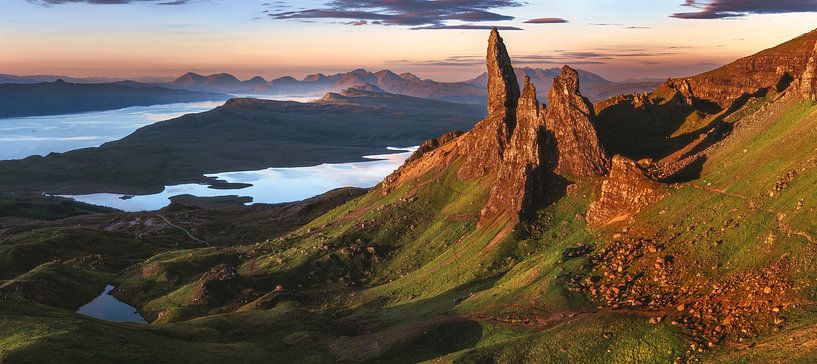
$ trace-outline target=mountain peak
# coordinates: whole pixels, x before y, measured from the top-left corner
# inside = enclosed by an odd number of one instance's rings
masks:
[[[187,82],[195,82],[202,81],[206,79],[206,77],[197,73],[193,72],[188,72],[183,75],[179,77],[175,80],[173,81],[174,83]]]
[[[488,114],[491,115],[515,110],[519,95],[519,87],[511,61],[504,42],[497,29],[493,28],[490,35],[489,40],[486,59],[488,74]]]
[[[499,32],[494,28],[490,34],[486,56],[486,62],[488,77],[488,115],[486,119],[477,124],[471,133],[467,133],[466,152],[466,159],[458,174],[462,178],[467,179],[480,177],[496,172],[516,123],[515,114],[519,97],[519,87],[510,58]]]
[[[557,142],[558,160],[556,172],[563,175],[582,176],[604,175],[608,169],[609,161],[599,139],[595,124],[595,113],[592,104],[579,92],[580,86],[578,72],[565,65],[561,70],[560,75],[555,78],[548,99],[550,103],[547,109],[547,128],[555,137]]]

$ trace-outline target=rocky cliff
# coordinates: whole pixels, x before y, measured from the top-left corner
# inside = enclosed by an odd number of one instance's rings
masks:
[[[546,123],[547,130],[554,135],[557,146],[558,160],[556,168],[556,172],[563,175],[580,176],[587,176],[602,175],[606,173],[609,162],[599,139],[595,124],[595,112],[591,103],[580,94],[578,72],[565,65],[560,76],[556,77],[549,93],[550,106],[547,108]]]
[[[490,34],[486,60],[488,72],[488,115],[486,119],[477,124],[472,132],[466,134],[463,146],[465,159],[463,167],[459,170],[459,177],[466,179],[481,177],[496,171],[503,157],[504,151],[509,141],[516,122],[515,118],[516,108],[519,97],[519,88],[509,56],[503,40],[495,28]]]
[[[812,102],[817,102],[817,42],[809,59],[806,67],[800,79],[800,89],[801,93],[804,97]]]
[[[609,176],[602,184],[600,198],[591,205],[587,215],[587,222],[593,225],[600,225],[627,220],[636,214],[644,207],[660,199],[664,194],[659,183],[650,180],[636,163],[624,157],[618,155],[613,158]]]
[[[544,199],[547,171],[553,167],[552,162],[554,153],[549,150],[548,146],[552,145],[552,138],[544,128],[544,108],[539,105],[536,95],[536,88],[530,83],[530,79],[526,76],[523,93],[519,100],[516,112],[516,126],[509,145],[503,156],[498,178],[491,189],[488,201],[481,212],[480,221],[481,226],[504,212],[524,215],[525,209],[536,205],[536,201]]]
[[[715,103],[723,109],[728,108],[731,103],[745,94],[753,94],[763,89],[775,87],[781,89],[788,85],[791,81],[804,73],[807,67],[808,61],[817,41],[817,29],[776,47],[765,50],[754,55],[743,58],[715,70],[695,76],[669,81],[677,84],[686,82],[689,86],[689,91],[698,99]]]
[[[517,222],[522,215],[549,202],[553,182],[561,179],[557,174],[569,177],[600,176],[606,173],[609,161],[597,135],[592,104],[579,93],[578,73],[566,65],[554,80],[549,96],[553,103],[547,108],[538,101],[535,87],[527,77],[520,97],[513,67],[503,41],[495,29],[491,34],[487,54],[488,82],[488,116],[473,129],[454,140],[450,137],[430,141],[402,167],[386,179],[383,185],[383,193],[389,193],[409,179],[416,179],[434,170],[442,171],[458,163],[457,176],[463,180],[484,179],[480,183],[488,192],[488,199],[480,213],[479,225],[483,226],[502,216]]]

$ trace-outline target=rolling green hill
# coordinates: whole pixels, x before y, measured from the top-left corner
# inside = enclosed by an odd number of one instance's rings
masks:
[[[182,235],[138,234],[152,227],[138,214],[88,214],[54,222],[33,221],[0,235],[9,270],[0,286],[0,358],[11,363],[59,360],[66,362],[227,362],[569,362],[573,363],[678,362],[813,362],[817,356],[814,303],[817,286],[814,212],[817,207],[813,187],[817,179],[817,113],[812,75],[817,74],[817,52],[810,53],[804,70],[783,87],[776,80],[722,108],[680,83],[667,84],[648,95],[627,96],[592,107],[578,90],[578,73],[566,66],[555,80],[547,108],[537,102],[535,87],[527,82],[520,96],[502,38],[494,30],[489,41],[488,66],[491,112],[472,131],[428,141],[407,163],[373,190],[330,209],[296,229],[243,238],[239,233],[253,228],[252,208],[217,210],[180,208],[171,218],[184,223],[200,239],[213,242],[221,230],[229,237],[207,247]],[[105,281],[116,283],[116,296],[138,308],[151,325],[114,324],[72,314],[81,298],[93,298],[93,292],[36,288],[51,284],[61,287],[100,286]],[[110,268],[99,268],[51,246],[68,247],[112,260]],[[232,227],[211,228],[210,219],[245,222]],[[33,259],[18,250],[54,252]]]

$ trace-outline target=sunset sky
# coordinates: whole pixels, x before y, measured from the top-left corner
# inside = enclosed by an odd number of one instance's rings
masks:
[[[700,72],[775,45],[817,27],[817,0],[702,0],[529,0],[366,0],[362,1],[220,0],[4,0],[0,1],[0,73],[136,78],[150,76],[174,77],[188,71],[204,73],[228,72],[245,79],[258,74],[268,79],[290,74],[297,77],[316,72],[333,73],[362,67],[371,70],[388,69],[440,80],[463,80],[481,73],[488,31],[480,28],[499,26],[516,66],[553,67],[568,64],[598,73],[610,79],[680,76]]]

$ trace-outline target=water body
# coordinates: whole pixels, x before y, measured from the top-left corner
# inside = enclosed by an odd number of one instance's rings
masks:
[[[124,322],[145,324],[149,323],[137,312],[135,308],[117,299],[109,293],[116,287],[108,284],[100,295],[87,304],[79,308],[76,312],[88,316],[103,320],[114,322]]]
[[[0,160],[19,159],[34,155],[45,155],[52,152],[64,152],[76,149],[99,146],[107,142],[120,139],[140,128],[154,123],[178,117],[190,113],[197,113],[207,111],[223,104],[224,101],[196,102],[146,106],[137,106],[114,110],[71,114],[0,119]],[[287,101],[310,101],[316,97],[291,96],[242,95],[240,96]]]
[[[234,195],[251,197],[254,203],[276,203],[298,201],[341,187],[373,187],[403,163],[417,147],[410,148],[389,148],[403,153],[364,156],[372,161],[347,163],[325,164],[310,167],[268,168],[263,170],[230,172],[205,175],[231,183],[239,183],[253,185],[245,188],[227,190],[210,188],[206,185],[192,184],[185,184],[166,187],[163,192],[151,195],[124,196],[120,194],[102,193],[83,195],[63,195],[75,200],[96,205],[105,206],[127,211],[146,211],[157,210],[169,205],[171,197],[184,194],[203,197],[230,196]]]

